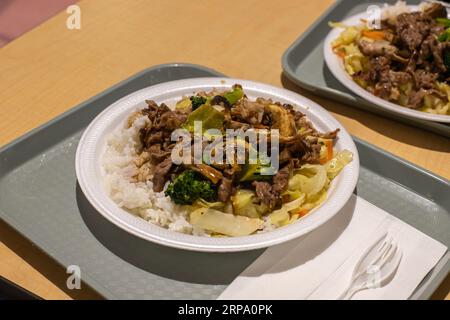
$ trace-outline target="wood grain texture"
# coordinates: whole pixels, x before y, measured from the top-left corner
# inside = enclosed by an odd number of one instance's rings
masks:
[[[81,30],[68,30],[65,25],[67,14],[63,12],[0,49],[0,146],[8,142],[116,83],[152,65],[170,62],[189,62],[208,66],[232,77],[254,80],[288,88],[308,96],[328,109],[353,134],[359,137],[446,178],[450,178],[450,140],[445,138],[305,93],[282,77],[280,60],[283,52],[333,1],[329,0],[284,0],[280,1],[262,0],[221,1],[217,0],[175,1],[151,0],[86,0],[80,2],[82,25]],[[0,274],[46,298],[90,298],[97,297],[93,291],[86,288],[76,294],[65,289],[65,271],[3,223],[0,227]],[[435,298],[443,298],[449,291],[448,279]]]

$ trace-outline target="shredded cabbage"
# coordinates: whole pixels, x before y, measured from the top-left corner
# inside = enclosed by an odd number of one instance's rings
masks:
[[[197,207],[214,208],[223,208],[225,204],[222,202],[209,202],[201,198],[197,200],[195,204]]]
[[[289,196],[291,201],[283,204],[281,208],[272,212],[268,216],[269,222],[276,227],[281,227],[296,221],[324,202],[327,197],[327,190],[330,183],[351,160],[353,156],[351,152],[345,150],[336,154],[336,156],[323,165],[306,164],[296,170],[288,182],[288,187],[282,196]],[[262,228],[264,221],[259,218],[268,211],[267,207],[261,204],[257,204],[256,194],[252,190],[240,189],[231,197],[231,201],[226,204],[219,202],[211,203],[201,199],[196,202],[198,208],[190,213],[190,222],[193,226],[219,235],[234,236],[243,236],[251,234]]]
[[[204,207],[193,211],[190,215],[190,223],[195,227],[212,232],[229,236],[244,236],[252,234],[263,226],[264,222],[263,220],[256,218],[252,218],[230,214],[209,208],[204,208]]]
[[[331,180],[335,178],[347,164],[351,162],[353,158],[353,154],[349,151],[348,150],[344,150],[342,151],[337,153],[337,155],[331,160],[327,163],[325,165],[327,177]]]
[[[246,216],[252,218],[258,218],[268,210],[264,205],[260,204],[256,204],[256,195],[253,191],[245,189],[239,189],[236,194],[231,197],[231,202],[233,206],[233,210],[236,215]]]
[[[306,195],[303,193],[300,197],[288,203],[283,204],[282,208],[283,208],[287,211],[292,211],[300,207],[303,203],[305,201]]]
[[[314,165],[306,164],[301,167],[293,176],[289,181],[288,186],[288,190],[298,190],[308,195],[313,195],[319,192],[324,188],[327,181],[327,173],[324,166],[320,165]]]
[[[280,227],[289,224],[290,220],[290,216],[288,211],[284,208],[282,207],[281,209],[273,211],[269,216],[271,224],[277,227]]]
[[[332,42],[332,46],[335,47],[343,45],[348,45],[357,40],[360,36],[360,31],[357,27],[353,26],[348,26],[342,31],[340,35],[337,39]]]

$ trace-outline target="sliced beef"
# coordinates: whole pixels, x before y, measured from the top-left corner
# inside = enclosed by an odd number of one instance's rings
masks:
[[[340,130],[339,128],[337,129],[335,129],[335,130],[320,134],[317,135],[320,137],[326,139],[332,139],[332,140],[336,139],[338,134]]]
[[[174,111],[168,111],[164,113],[157,120],[155,124],[156,128],[160,130],[164,130],[172,132],[176,129],[180,128],[187,118],[185,114],[181,113],[178,113]]]
[[[273,190],[272,186],[269,182],[263,181],[254,181],[252,184],[255,188],[256,195],[259,200],[270,209],[273,209],[281,200],[278,193],[277,192]]]
[[[410,82],[412,79],[411,75],[406,72],[389,70],[389,82],[390,82],[395,86],[397,86]]]
[[[441,4],[439,3],[431,3],[433,4],[429,4],[427,8],[425,8],[424,13],[433,19],[438,18],[447,18],[447,12],[446,8]]]
[[[321,146],[318,141],[318,137],[312,137],[307,139],[302,135],[297,135],[296,137],[287,143],[286,142],[286,147],[290,152],[292,154],[293,158],[297,158],[308,163],[320,163],[320,154]]]
[[[290,161],[290,163],[276,173],[276,174],[273,178],[273,183],[272,187],[273,191],[279,194],[286,190],[293,168],[293,165]]]
[[[285,163],[290,161],[293,157],[292,153],[291,152],[288,148],[285,148],[281,150],[279,156],[279,163],[281,164],[285,164]]]
[[[229,177],[224,177],[221,181],[219,185],[218,192],[218,200],[222,202],[227,202],[229,199],[232,193],[233,188],[232,183],[232,179],[228,178]]]
[[[416,87],[419,88],[429,89],[433,88],[438,77],[437,73],[428,72],[424,70],[416,70],[414,74],[414,79]]]
[[[263,119],[264,113],[264,105],[257,102],[253,102],[246,99],[241,99],[231,111],[231,114],[235,119],[240,120],[252,125],[261,124]]]
[[[417,66],[419,55],[416,50],[415,50],[409,59],[408,63],[407,63],[405,68],[405,72],[411,74],[415,71]]]
[[[443,50],[445,45],[441,43],[436,39],[434,39],[434,40],[430,42],[430,48],[435,64],[439,71],[444,72],[448,71],[444,63]]]
[[[149,147],[155,144],[160,144],[164,142],[164,132],[160,131],[154,132],[149,132],[141,129],[142,135],[141,135],[143,143],[143,144],[145,147]]]
[[[364,55],[373,57],[374,56],[388,56],[392,55],[397,52],[398,49],[387,41],[382,40],[370,42],[366,40],[359,40],[358,42],[358,46],[360,50]]]
[[[320,162],[320,158],[321,144],[319,143],[317,138],[316,138],[311,141],[307,141],[305,142],[308,148],[306,153],[302,156],[301,160],[302,160],[308,163],[318,163]]]
[[[413,51],[420,46],[423,40],[423,36],[419,31],[419,30],[412,28],[405,28],[405,29],[401,31],[400,36],[401,40],[405,43],[410,50]]]
[[[400,41],[412,52],[419,48],[426,35],[428,34],[431,27],[430,18],[426,16],[419,12],[413,12],[411,13],[404,13],[397,16],[396,29],[396,33],[399,37]]]
[[[391,83],[387,82],[379,82],[378,84],[377,82],[374,88],[373,94],[381,98],[386,100],[390,100],[392,88],[393,88]]]
[[[165,150],[163,149],[162,148],[161,144],[154,144],[149,147],[146,152],[149,156],[148,160],[150,160],[151,164],[156,165],[161,162],[166,158],[170,156],[171,156],[171,150],[173,146]]]
[[[168,157],[160,163],[154,167],[154,173],[152,181],[153,183],[153,189],[155,192],[159,192],[163,191],[164,187],[165,184],[169,176],[170,171],[173,165],[171,157]]]
[[[384,56],[379,56],[370,59],[369,63],[369,67],[367,71],[364,71],[357,74],[355,76],[366,82],[382,82],[389,81],[389,71],[391,67],[391,60]]]
[[[250,125],[246,123],[233,120],[230,120],[225,123],[225,127],[229,129],[243,129],[244,131],[249,129],[251,127]]]

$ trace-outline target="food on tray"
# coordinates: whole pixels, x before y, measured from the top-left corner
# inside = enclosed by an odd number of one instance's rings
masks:
[[[339,23],[330,23],[334,27],[344,29],[340,35],[332,44],[333,50],[342,60],[346,71],[358,85],[376,96],[407,108],[442,115],[450,115],[450,19],[447,19],[447,12],[445,7],[438,3],[428,4],[422,4],[419,11],[412,12],[405,2],[400,1],[395,5],[386,8],[382,13],[379,29],[370,29],[364,20],[359,25],[349,26]]]
[[[292,106],[263,98],[249,99],[240,85],[234,85],[231,90],[224,92],[198,92],[183,98],[171,109],[165,104],[146,100],[146,107],[131,114],[123,126],[114,131],[108,139],[102,158],[105,186],[111,198],[121,207],[152,223],[175,231],[202,236],[242,236],[268,231],[295,222],[325,201],[330,183],[352,159],[352,154],[344,149],[335,153],[334,144],[339,130],[323,133],[317,131],[304,115]]]

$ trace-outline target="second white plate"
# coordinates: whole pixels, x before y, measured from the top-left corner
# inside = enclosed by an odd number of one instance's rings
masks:
[[[450,115],[440,115],[409,109],[388,101],[382,99],[370,93],[358,85],[345,70],[342,60],[333,52],[331,43],[337,38],[338,38],[343,29],[339,28],[333,28],[324,41],[324,55],[325,61],[332,74],[348,89],[362,98],[385,109],[404,115],[415,118],[432,121],[446,123],[450,123]],[[343,21],[344,24],[349,25],[356,25],[361,24],[361,19],[367,18],[367,13],[362,13],[353,16]],[[414,11],[418,10],[418,6],[409,6]]]

